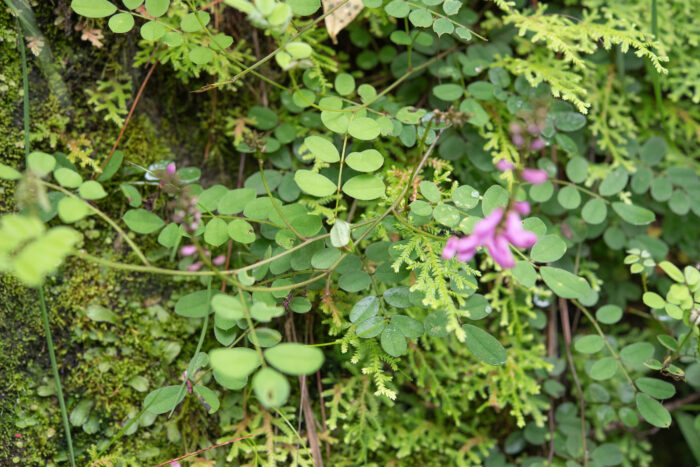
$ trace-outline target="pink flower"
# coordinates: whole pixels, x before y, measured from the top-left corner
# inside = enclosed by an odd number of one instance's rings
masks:
[[[480,240],[484,240],[489,237],[493,236],[496,227],[502,219],[503,213],[503,208],[497,208],[490,213],[489,215],[477,222],[473,230],[473,236]]]
[[[525,215],[525,216],[529,214],[531,209],[529,203],[525,201],[519,201],[521,202],[516,202],[514,205],[515,210],[519,212],[520,214]]]
[[[548,180],[548,175],[546,171],[539,169],[535,169],[527,168],[522,170],[522,177],[524,180],[533,184],[539,184],[543,183]]]
[[[225,255],[221,254],[223,255],[219,255],[212,260],[212,263],[215,265],[220,265],[224,264],[225,260]]]
[[[174,175],[176,172],[176,167],[175,163],[171,162],[171,163],[167,165],[166,169],[166,173],[169,175]]]
[[[532,232],[524,230],[522,224],[519,214],[516,212],[512,211],[507,214],[506,227],[504,234],[508,241],[517,247],[522,248],[528,248],[535,244],[537,240],[537,236]]]
[[[181,464],[177,461],[173,461],[169,463],[170,467],[181,467]]]
[[[541,138],[536,138],[536,139],[532,141],[530,145],[530,149],[533,151],[539,151],[545,148],[546,145],[544,140]]]
[[[456,237],[450,237],[447,242],[443,249],[442,256],[445,259],[452,259],[457,252],[458,238]]]
[[[510,244],[520,248],[530,248],[537,240],[537,236],[532,232],[524,230],[519,212],[529,212],[530,208],[528,202],[519,202],[514,204],[514,210],[507,212],[504,226],[498,227],[503,221],[504,214],[502,208],[498,208],[483,219],[477,222],[471,235],[460,238],[452,237],[448,240],[442,252],[443,258],[452,259],[456,254],[458,260],[464,262],[472,260],[478,246],[485,246],[495,262],[504,268],[511,268],[515,266],[515,261],[510,250]]]
[[[511,163],[509,162],[504,159],[500,159],[496,164],[496,168],[500,171],[509,171],[514,169],[516,167]]]
[[[486,245],[491,256],[498,264],[504,268],[512,268],[515,266],[515,262],[506,239],[501,234],[488,240]]]
[[[518,122],[512,121],[509,125],[510,132],[514,135],[516,134],[520,134],[522,131],[522,127]]]
[[[522,147],[524,144],[524,139],[522,135],[520,134],[514,134],[512,138],[512,143],[517,147]]]
[[[534,123],[527,125],[527,132],[534,136],[539,134],[541,130],[540,129],[538,125]]]
[[[200,261],[198,261],[188,266],[187,271],[194,272],[194,271],[198,271],[203,265],[204,264]]]
[[[181,248],[180,253],[183,256],[189,256],[195,253],[197,249],[195,245],[186,245]]]

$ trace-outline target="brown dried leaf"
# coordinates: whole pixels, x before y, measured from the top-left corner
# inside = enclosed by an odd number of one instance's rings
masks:
[[[349,1],[329,15],[325,18],[325,22],[329,35],[334,43],[337,43],[336,37],[341,30],[351,23],[353,19],[357,16],[364,7],[362,0],[349,0]],[[322,0],[323,8],[325,13],[329,12],[342,3],[342,0]]]

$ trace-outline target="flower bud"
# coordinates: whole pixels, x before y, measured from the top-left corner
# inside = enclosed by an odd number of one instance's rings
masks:
[[[518,123],[514,121],[509,124],[509,129],[512,135],[519,135],[522,131],[522,126]]]
[[[187,246],[183,246],[180,250],[180,254],[183,256],[189,256],[195,253],[197,249],[195,245],[185,245]]]
[[[543,183],[548,180],[548,175],[546,171],[539,169],[535,169],[527,168],[522,171],[522,177],[524,180],[533,184],[539,184]]]
[[[515,134],[512,138],[512,142],[514,146],[519,147],[517,148],[523,147],[525,142],[523,136],[519,134]]]
[[[527,126],[527,132],[532,135],[534,136],[539,135],[540,131],[541,132],[540,128],[537,124],[533,123],[532,123]]]
[[[530,145],[530,149],[533,151],[538,151],[544,149],[546,145],[545,141],[541,138],[536,138],[536,139],[532,141]]]
[[[172,176],[173,175],[176,173],[176,166],[174,162],[169,164],[168,164],[166,168],[166,172],[167,174]]]
[[[516,167],[511,163],[509,162],[504,159],[500,159],[496,164],[496,168],[500,171],[507,171],[512,170]]]

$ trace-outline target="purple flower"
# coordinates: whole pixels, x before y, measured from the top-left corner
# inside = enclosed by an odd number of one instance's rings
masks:
[[[169,463],[170,467],[181,467],[181,464],[177,461],[173,461]]]
[[[515,262],[509,247],[508,242],[503,235],[498,235],[488,240],[486,245],[491,256],[502,268],[512,268],[515,266]]]
[[[514,121],[509,124],[509,128],[510,132],[514,135],[519,134],[522,132],[522,126],[517,122]]]
[[[186,245],[181,248],[180,253],[183,256],[189,256],[195,253],[197,249],[195,245]]]
[[[457,252],[458,238],[456,237],[450,237],[447,242],[443,249],[442,256],[445,259],[452,259]]]
[[[215,265],[220,265],[224,264],[225,260],[225,255],[221,254],[222,255],[219,255],[212,260],[212,263]]]
[[[198,261],[188,266],[187,271],[194,272],[194,271],[198,271],[203,265],[204,264],[200,261]]]
[[[516,167],[511,163],[509,162],[504,159],[500,159],[496,164],[496,168],[500,171],[509,171],[514,169]]]
[[[540,129],[538,125],[534,123],[527,125],[527,132],[532,135],[535,136],[539,134],[541,130]]]
[[[169,175],[174,175],[176,172],[176,166],[174,162],[169,163],[166,168],[166,173]]]
[[[530,149],[533,151],[539,151],[545,148],[546,145],[544,140],[541,138],[536,138],[536,139],[532,141],[530,145]]]
[[[471,235],[460,238],[452,237],[448,240],[442,252],[443,258],[452,259],[456,254],[458,260],[464,262],[472,260],[478,246],[485,246],[494,260],[503,268],[511,268],[515,266],[515,261],[510,250],[510,244],[520,248],[530,248],[537,240],[537,236],[532,232],[524,230],[519,212],[529,212],[530,207],[527,202],[519,202],[514,204],[514,209],[505,214],[505,225],[498,226],[503,222],[504,213],[502,208],[498,208],[483,219],[477,222]]]
[[[531,209],[529,203],[525,201],[519,201],[514,204],[514,207],[516,211],[525,216],[529,214]]]
[[[535,244],[537,240],[537,236],[533,232],[524,230],[522,224],[520,216],[517,212],[512,211],[508,213],[506,221],[506,228],[504,234],[508,241],[517,247],[522,248],[528,248]]]
[[[473,236],[480,240],[483,240],[494,235],[495,229],[501,220],[503,215],[503,208],[497,208],[484,218],[477,222],[473,230]]]
[[[533,184],[539,184],[543,183],[548,180],[548,175],[546,171],[539,169],[535,169],[527,168],[522,171],[521,175],[524,180]]]
[[[512,138],[512,143],[517,147],[522,147],[524,144],[524,140],[523,136],[519,134],[515,134]]]

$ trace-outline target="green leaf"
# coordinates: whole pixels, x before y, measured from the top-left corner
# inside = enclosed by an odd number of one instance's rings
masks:
[[[71,3],[71,8],[78,14],[90,18],[102,18],[111,15],[117,11],[117,6],[106,0],[73,0]]]
[[[401,331],[394,325],[391,324],[385,327],[381,335],[380,342],[382,347],[386,353],[394,357],[399,357],[405,353],[407,349],[406,339]]]
[[[604,201],[598,198],[592,198],[584,204],[582,211],[582,218],[589,224],[593,225],[597,225],[603,222],[607,215],[607,207]]]
[[[89,416],[91,410],[94,405],[94,401],[90,399],[82,399],[71,412],[69,418],[72,426],[82,426],[87,420]]]
[[[56,164],[56,159],[51,155],[41,152],[36,151],[31,153],[30,153],[27,159],[27,164],[29,168],[37,174],[41,176],[47,175],[55,168]]]
[[[437,205],[434,209],[432,213],[435,220],[441,224],[450,227],[455,227],[459,224],[462,217],[459,212],[456,208],[450,205],[441,203]]]
[[[360,152],[353,152],[348,155],[345,160],[348,166],[357,171],[362,172],[373,172],[381,168],[384,163],[384,158],[379,151],[372,149],[368,149]]]
[[[624,168],[619,167],[607,175],[600,185],[598,191],[603,196],[610,196],[618,193],[624,189],[629,179],[629,174]]]
[[[380,133],[379,126],[375,120],[367,117],[360,117],[352,120],[348,126],[348,131],[350,135],[357,139],[368,141],[377,138]]]
[[[476,81],[471,83],[467,87],[467,91],[475,98],[481,100],[488,100],[493,99],[494,95],[495,86],[491,83],[486,81]]]
[[[252,225],[243,219],[235,219],[228,224],[227,230],[229,237],[240,243],[249,244],[255,241],[256,237],[254,229]]]
[[[652,358],[655,350],[653,345],[647,342],[637,342],[632,344],[628,345],[621,349],[620,356],[624,361],[631,363],[642,363]]]
[[[148,21],[141,26],[140,31],[142,38],[148,41],[154,41],[160,39],[165,34],[166,30],[163,25],[156,21]]]
[[[598,381],[606,380],[612,378],[617,371],[617,360],[613,357],[605,357],[593,363],[593,364],[590,368],[589,373],[590,377]]]
[[[656,309],[661,309],[665,307],[666,301],[659,295],[653,292],[645,292],[642,297],[644,303],[651,308]]]
[[[433,203],[438,203],[441,199],[441,193],[436,184],[432,182],[428,181],[423,181],[420,185],[420,191],[423,196],[429,201]]]
[[[412,304],[409,297],[410,293],[409,287],[405,286],[398,286],[387,289],[382,296],[385,302],[394,307],[399,308],[407,308],[412,306]]]
[[[310,374],[319,370],[323,363],[324,359],[323,353],[320,349],[296,343],[284,343],[265,350],[264,356],[268,363],[283,373],[294,375]]]
[[[577,112],[568,111],[566,112],[556,112],[554,115],[554,124],[558,130],[566,132],[572,132],[583,128],[586,122],[585,116]]]
[[[215,392],[203,385],[196,384],[193,389],[195,394],[197,394],[204,402],[208,407],[207,413],[212,414],[219,410],[220,404],[219,400],[215,393]]]
[[[21,173],[15,169],[7,165],[0,163],[0,179],[11,180],[15,180],[21,178]]]
[[[464,96],[464,90],[460,85],[452,83],[447,83],[435,86],[432,91],[435,96],[439,99],[447,102],[451,102],[456,100]]]
[[[133,376],[128,382],[129,386],[130,386],[134,389],[139,392],[144,392],[148,390],[149,384],[149,380],[142,376]]]
[[[558,191],[557,200],[560,205],[566,209],[570,210],[575,209],[580,205],[581,201],[581,196],[578,190],[572,186],[566,186]]]
[[[154,232],[163,227],[164,221],[154,213],[144,209],[131,209],[124,214],[123,219],[127,226],[134,232],[142,234],[149,234]]]
[[[668,428],[671,424],[671,416],[667,409],[664,408],[662,404],[655,400],[645,394],[636,394],[636,405],[639,412],[644,419],[649,423],[654,426],[662,428]]]
[[[207,302],[208,292],[204,290],[199,291],[188,294],[182,297],[177,301],[174,309],[175,313],[181,316],[192,318],[201,318],[207,315],[209,311],[209,305]]]
[[[335,223],[331,229],[330,236],[330,240],[333,247],[340,248],[348,244],[350,240],[350,225],[346,222],[338,219]]]
[[[90,209],[84,201],[70,197],[65,197],[59,201],[57,208],[58,214],[61,220],[65,223],[73,223],[79,221],[90,213]]]
[[[320,197],[324,197],[332,195],[336,190],[336,185],[326,177],[318,173],[308,170],[301,169],[296,171],[294,176],[294,180],[302,191],[313,196]]]
[[[412,24],[417,27],[421,27],[426,28],[431,26],[433,22],[433,17],[431,13],[427,9],[421,8],[416,8],[411,11],[409,15],[409,19]]]
[[[596,353],[602,349],[604,345],[604,340],[600,336],[596,334],[597,335],[589,335],[581,337],[576,340],[574,344],[575,349],[579,352],[585,354],[591,354]]]
[[[90,180],[82,183],[77,191],[82,198],[90,200],[94,200],[103,198],[107,196],[107,194],[100,183],[96,181]]]
[[[599,465],[608,467],[620,465],[624,459],[623,453],[617,444],[610,443],[606,443],[600,445],[593,450],[592,455],[593,460]]]
[[[581,183],[585,181],[587,177],[588,169],[588,164],[587,160],[582,157],[578,156],[570,159],[566,166],[566,172],[567,176],[572,182],[577,183]]]
[[[69,188],[76,188],[81,185],[83,179],[80,174],[70,169],[63,167],[59,167],[53,173],[54,177],[59,184],[64,187]]]
[[[411,9],[407,2],[400,0],[393,0],[385,6],[385,10],[387,14],[393,17],[398,18],[405,18],[410,13]]]
[[[345,73],[341,73],[336,76],[334,83],[335,88],[339,95],[343,96],[347,96],[351,94],[355,89],[355,80],[353,76],[349,74]]]
[[[417,338],[422,336],[424,332],[423,324],[419,321],[404,315],[393,315],[391,319],[390,325],[396,327],[402,334],[405,338]]]
[[[529,288],[534,286],[537,279],[537,275],[535,270],[531,263],[527,261],[520,261],[516,263],[516,266],[511,271],[514,277],[524,286]]]
[[[188,13],[181,19],[180,24],[181,29],[185,32],[190,33],[197,32],[202,30],[202,23],[205,27],[209,23],[210,19],[210,14],[204,11],[198,11],[196,17],[194,13]]]
[[[287,3],[291,7],[292,11],[295,15],[302,16],[306,16],[310,15],[314,13],[320,8],[321,4],[320,0],[288,0]]]
[[[482,204],[482,213],[486,216],[499,207],[504,207],[508,204],[509,196],[508,191],[499,185],[493,185],[488,188],[484,194]]]
[[[597,310],[596,315],[597,320],[602,323],[607,324],[614,324],[620,320],[623,313],[622,309],[618,306],[609,304],[602,307]]]
[[[685,278],[683,274],[680,269],[673,264],[667,261],[661,261],[658,265],[668,276],[676,282],[680,283],[684,282]]]
[[[360,322],[357,326],[356,331],[356,335],[362,338],[366,339],[375,337],[381,333],[386,326],[386,322],[383,317],[379,316],[375,316]]]
[[[238,188],[240,189],[229,190],[219,201],[217,207],[218,213],[225,215],[233,215],[242,212],[246,206],[250,204],[256,197],[256,191],[251,188]]]
[[[143,4],[144,0],[122,0],[122,2],[127,9],[133,10],[137,8]]]
[[[215,246],[219,246],[226,242],[229,238],[228,229],[228,224],[222,218],[214,217],[207,222],[205,229],[203,239],[209,244]]]
[[[542,263],[552,262],[556,261],[562,257],[566,251],[566,243],[557,235],[546,235],[538,239],[538,240],[532,248],[531,253],[531,257],[534,261]]]
[[[219,348],[211,350],[209,354],[210,365],[212,369],[226,378],[241,379],[247,378],[257,367],[261,365],[261,361],[256,351],[252,349],[239,347],[233,348]]]
[[[497,339],[485,331],[475,326],[466,323],[462,328],[466,335],[466,343],[469,350],[480,360],[489,365],[501,365],[505,363],[507,359],[507,352]]]
[[[161,414],[169,412],[181,402],[187,393],[186,389],[178,385],[172,385],[163,387],[150,392],[144,400],[144,407],[146,411],[155,414]]]
[[[357,323],[362,322],[377,315],[380,305],[379,300],[375,295],[370,295],[358,301],[353,307],[350,312],[349,318],[352,323]]]
[[[142,199],[139,191],[132,185],[125,183],[120,184],[120,189],[126,198],[129,203],[130,207],[138,207],[142,204]]]
[[[281,341],[282,337],[278,330],[262,327],[261,328],[257,328],[249,333],[247,337],[249,342],[254,345],[256,339],[259,346],[265,348],[272,347],[276,345]]]
[[[462,2],[457,0],[446,0],[442,5],[444,13],[450,16],[453,15],[457,14],[462,5]]]
[[[256,396],[262,405],[266,408],[275,408],[283,406],[288,401],[290,390],[290,385],[286,377],[271,368],[264,368],[257,372],[252,381],[252,386]]]
[[[334,144],[328,139],[318,136],[310,136],[304,139],[304,144],[315,157],[324,162],[333,163],[340,161],[340,156],[338,151]]]
[[[614,211],[625,221],[633,225],[645,225],[655,221],[655,214],[650,210],[635,205],[627,204],[620,202],[614,202],[612,205]]]
[[[640,150],[640,155],[643,162],[648,165],[653,166],[657,164],[665,157],[667,149],[667,145],[665,141],[662,137],[655,136],[648,139]]]
[[[384,196],[385,192],[385,186],[380,176],[366,174],[356,176],[348,180],[342,187],[343,192],[355,199],[362,200],[373,200]]]
[[[433,25],[433,29],[439,37],[445,34],[451,34],[454,30],[454,26],[451,21],[447,18],[438,18]]]
[[[86,313],[87,317],[96,322],[107,322],[115,325],[118,320],[117,315],[111,311],[104,307],[94,304],[88,306]]]
[[[152,16],[157,18],[165,14],[170,5],[170,0],[145,0],[145,7],[148,13]]]
[[[338,281],[338,285],[341,289],[351,293],[355,293],[365,289],[370,285],[371,278],[365,271],[357,270],[358,271],[353,271],[343,274]]]
[[[480,195],[478,191],[474,188],[468,185],[461,185],[454,190],[452,194],[452,199],[455,205],[456,206],[461,209],[468,210],[474,208],[478,204]]]
[[[541,266],[540,272],[544,281],[547,285],[554,293],[563,298],[573,299],[577,299],[581,300],[592,292],[591,288],[586,280],[562,269],[546,266]]]
[[[211,298],[211,306],[215,313],[216,325],[224,329],[229,329],[235,325],[236,321],[244,318],[244,310],[239,296],[232,296],[221,293]],[[202,300],[206,301],[206,292],[204,290],[205,296],[198,296],[198,302],[190,306],[195,307],[202,317],[207,314],[206,302],[202,303]],[[201,294],[201,292],[195,292],[195,294]]]
[[[646,377],[642,377],[635,380],[636,386],[643,392],[657,399],[668,399],[674,396],[676,392],[675,386],[668,382],[659,379]]]
[[[114,15],[109,19],[108,24],[109,28],[115,33],[125,33],[129,31],[133,28],[135,22],[133,16],[129,13],[119,13]]]
[[[190,49],[188,56],[190,60],[194,63],[198,65],[203,65],[214,59],[214,55],[211,49],[207,47],[202,46],[198,46]]]

